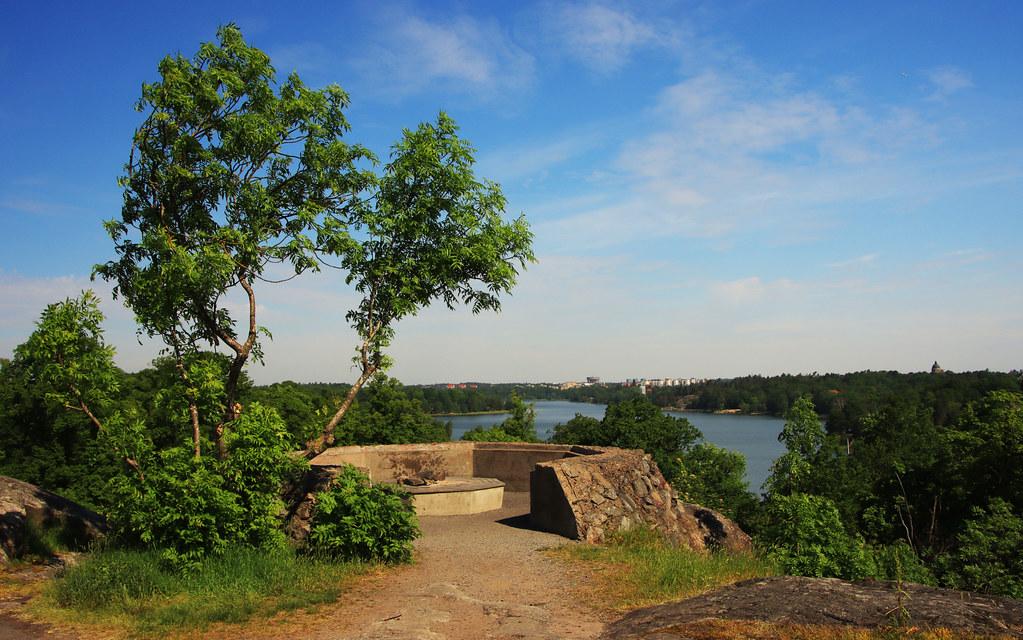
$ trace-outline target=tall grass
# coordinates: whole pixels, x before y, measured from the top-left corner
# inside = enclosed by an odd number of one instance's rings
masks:
[[[691,596],[713,588],[745,579],[779,574],[779,569],[773,562],[754,554],[721,552],[702,554],[668,543],[658,534],[648,529],[639,528],[617,534],[606,545],[568,545],[554,552],[555,556],[592,566],[601,578],[596,597],[612,608],[622,609]]]
[[[266,551],[239,547],[222,556],[206,559],[196,570],[183,574],[167,567],[157,551],[115,550],[98,551],[66,571],[53,585],[48,594],[52,606],[84,615],[93,622],[122,624],[141,634],[158,634],[172,630],[202,629],[216,622],[239,623],[258,615],[268,617],[279,611],[303,608],[336,600],[340,595],[345,579],[366,569],[366,564],[343,563],[299,555],[290,550]]]

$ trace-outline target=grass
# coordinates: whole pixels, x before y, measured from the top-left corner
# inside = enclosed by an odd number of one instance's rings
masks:
[[[692,596],[710,589],[748,578],[775,575],[781,572],[774,563],[753,554],[734,554],[722,552],[703,554],[672,545],[651,530],[639,528],[616,534],[607,545],[567,545],[551,552],[557,557],[589,565],[600,577],[597,596],[605,606],[620,610]]]
[[[202,630],[215,623],[241,623],[258,616],[267,618],[278,612],[307,608],[334,601],[340,596],[345,580],[368,569],[370,565],[339,562],[299,555],[290,550],[272,551],[238,548],[222,556],[206,560],[195,570],[185,574],[166,568],[156,551],[112,550],[98,551],[69,569],[50,586],[41,605],[44,616],[124,628],[134,635],[159,636],[174,631]]]

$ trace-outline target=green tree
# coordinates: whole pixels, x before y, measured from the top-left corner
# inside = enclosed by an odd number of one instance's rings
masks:
[[[361,146],[345,144],[347,95],[335,84],[320,90],[308,89],[294,73],[279,85],[269,59],[262,51],[247,45],[237,27],[230,25],[218,29],[218,43],[203,43],[194,57],[168,56],[159,63],[160,81],[144,84],[137,110],[147,115],[136,132],[122,182],[124,190],[121,218],[105,223],[118,258],[95,267],[95,274],[115,284],[114,291],[134,311],[142,333],[160,337],[178,364],[189,404],[194,454],[200,456],[201,429],[196,386],[183,362],[203,344],[227,346],[233,357],[224,384],[224,403],[211,431],[220,455],[226,455],[225,426],[238,417],[238,384],[248,357],[261,358],[256,292],[257,283],[317,269],[319,252],[337,250],[349,240],[347,222],[362,205],[358,195],[371,183],[371,175],[356,166],[369,155]],[[232,295],[240,297],[246,310],[237,320],[228,305]]]
[[[79,297],[48,305],[41,315],[35,330],[26,341],[15,349],[13,367],[25,376],[21,381],[37,397],[42,397],[50,408],[50,414],[59,425],[63,422],[53,411],[69,411],[84,416],[94,431],[90,436],[84,436],[72,421],[64,424],[63,435],[71,445],[87,450],[92,455],[81,461],[101,465],[102,452],[95,451],[89,444],[122,419],[114,407],[122,373],[113,364],[114,349],[105,343],[102,327],[103,315],[99,308],[99,300],[92,291],[86,291]],[[130,455],[124,455],[122,460],[138,474],[142,473],[137,459]],[[85,453],[65,451],[65,459]]]
[[[694,503],[720,511],[730,518],[742,521],[757,505],[756,497],[749,491],[745,478],[746,460],[741,453],[724,449],[707,442],[701,442],[693,446],[679,458],[679,470],[673,484],[681,498],[687,502]]]
[[[535,426],[535,409],[533,404],[524,402],[517,393],[512,392],[510,400],[511,405],[511,415],[499,425],[502,430],[510,436],[526,442],[537,442]]]
[[[824,443],[826,435],[812,399],[808,396],[802,396],[794,402],[786,415],[786,421],[778,438],[786,447],[787,451],[774,462],[767,484],[770,493],[786,495],[799,492],[806,492],[810,486],[814,459]]]
[[[945,581],[955,588],[994,593],[1023,599],[1023,517],[1013,512],[1010,504],[1000,498],[992,498],[986,508],[975,507],[957,538],[957,546],[941,560]]]
[[[836,577],[848,579],[860,579],[871,575],[874,570],[871,557],[862,541],[848,534],[843,526],[837,510],[831,501],[823,497],[799,493],[769,497],[765,510],[769,524],[761,534],[760,541],[768,547],[770,553],[789,574],[818,577]]]
[[[402,140],[393,147],[390,159],[376,185],[371,207],[362,212],[358,225],[360,241],[350,238],[336,251],[342,265],[348,272],[347,280],[363,297],[346,317],[360,338],[354,359],[360,374],[336,413],[325,426],[320,437],[309,443],[310,452],[319,452],[334,441],[334,431],[362,386],[391,363],[383,351],[393,339],[395,323],[440,300],[450,309],[457,303],[467,304],[474,313],[500,309],[500,294],[509,292],[516,282],[518,270],[535,259],[531,247],[532,235],[523,216],[508,223],[502,219],[506,201],[497,183],[478,180],[473,173],[474,149],[457,135],[457,127],[452,119],[442,112],[435,123],[422,123],[415,131],[405,130]]]
[[[645,397],[640,396],[609,405],[601,422],[578,415],[565,425],[557,425],[551,441],[556,443],[610,446],[632,449],[642,449],[652,456],[667,480],[674,480],[680,472],[679,458],[702,440],[702,433],[685,418],[678,418],[665,414]]]

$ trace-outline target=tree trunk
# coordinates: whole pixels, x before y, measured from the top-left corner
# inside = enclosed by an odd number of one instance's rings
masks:
[[[334,443],[334,430],[352,404],[358,392],[376,371],[375,365],[363,370],[359,378],[350,389],[341,405],[324,429],[321,435],[307,444],[306,457],[310,459],[320,453]]]

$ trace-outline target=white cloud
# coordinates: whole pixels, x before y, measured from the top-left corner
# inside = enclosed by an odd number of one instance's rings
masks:
[[[804,287],[788,279],[780,279],[769,281],[765,281],[755,276],[729,281],[710,283],[710,291],[715,298],[733,305],[743,305],[768,300],[776,303],[781,295],[800,291]]]
[[[840,261],[829,263],[828,266],[834,269],[844,269],[863,266],[874,263],[880,255],[876,253],[871,253],[862,255],[852,258]]]
[[[566,4],[554,12],[553,20],[555,35],[567,53],[595,72],[607,74],[617,71],[626,65],[634,52],[643,47],[669,44],[673,39],[670,34],[660,30],[638,18],[626,9],[614,8],[600,4]]]
[[[931,93],[928,97],[929,100],[938,101],[943,100],[955,93],[972,87],[973,83],[969,74],[962,69],[952,66],[944,66],[928,70],[925,75],[930,84]]]
[[[486,99],[527,88],[533,83],[535,62],[533,56],[516,44],[505,31],[492,21],[479,21],[467,16],[461,16],[445,21],[432,21],[414,16],[389,14],[395,19],[384,22],[375,42],[370,45],[366,54],[356,59],[355,64],[370,86],[383,94],[399,97],[431,90],[471,94]]]

